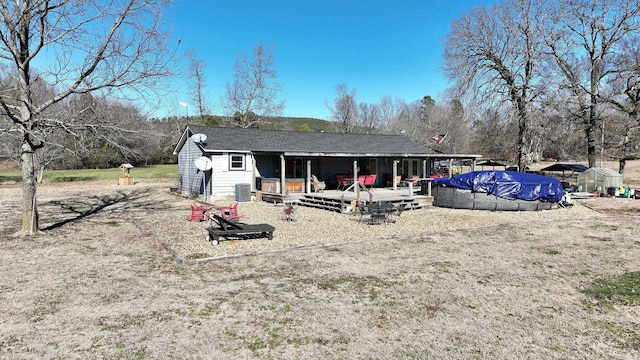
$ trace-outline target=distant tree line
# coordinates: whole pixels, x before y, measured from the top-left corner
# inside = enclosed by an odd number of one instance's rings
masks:
[[[95,94],[76,94],[48,109],[51,118],[73,114],[67,125],[48,130],[45,151],[36,152],[37,169],[116,167],[124,161],[135,165],[173,163],[177,160],[172,153],[178,139],[186,125],[255,127],[281,130],[403,134],[442,153],[470,153],[503,160],[521,167],[544,158],[563,160],[586,160],[594,167],[598,158],[619,159],[623,170],[624,160],[638,157],[640,118],[640,57],[639,6],[635,0],[557,0],[516,0],[477,6],[454,21],[445,40],[444,69],[454,86],[438,101],[429,95],[408,101],[388,95],[380,98],[377,103],[358,102],[356,89],[343,84],[336,86],[335,99],[325,104],[332,114],[329,120],[278,116],[286,104],[278,98],[277,74],[273,60],[273,48],[259,43],[253,50],[252,57],[241,55],[237,60],[233,78],[226,86],[223,115],[210,115],[203,73],[206,64],[190,51],[190,95],[197,112],[189,117],[146,118],[134,105]],[[14,151],[22,139],[10,131],[0,133],[0,160],[18,160],[20,154]],[[54,92],[53,87],[35,74],[31,86],[34,94],[43,98]],[[6,77],[0,85],[5,92],[12,91],[11,78]],[[431,139],[437,134],[446,134],[446,139],[438,144]],[[108,123],[108,127],[91,126]]]
[[[454,21],[445,43],[444,63],[447,76],[455,83],[450,95],[466,102],[469,115],[467,125],[477,134],[474,150],[493,155],[492,142],[507,136],[508,142],[502,149],[506,154],[513,153],[520,168],[542,157],[587,159],[589,166],[596,166],[598,158],[615,158],[620,160],[620,172],[624,172],[624,161],[637,155],[638,141],[640,72],[638,67],[640,55],[640,4],[635,0],[516,0],[478,6]]]

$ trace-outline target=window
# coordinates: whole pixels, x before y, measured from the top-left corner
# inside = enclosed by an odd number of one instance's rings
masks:
[[[230,154],[230,170],[245,170],[245,155],[241,154]]]

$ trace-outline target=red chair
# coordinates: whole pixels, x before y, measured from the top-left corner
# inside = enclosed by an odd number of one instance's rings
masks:
[[[377,177],[376,173],[371,175],[368,175],[366,176],[363,184],[364,186],[369,188],[373,188],[374,185]]]
[[[238,220],[244,216],[239,214],[237,208],[238,204],[239,203],[235,202],[228,206],[221,206],[216,208],[221,211],[221,215],[224,219],[237,221]]]
[[[190,221],[196,221],[198,222],[208,220],[209,218],[211,207],[206,205],[202,205],[198,206],[197,204],[192,204],[191,207],[191,217],[187,220]]]
[[[346,175],[336,175],[338,184],[338,189],[345,189],[351,185],[353,184],[353,180]]]

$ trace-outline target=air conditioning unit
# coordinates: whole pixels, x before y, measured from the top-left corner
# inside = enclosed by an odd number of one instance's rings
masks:
[[[235,187],[235,201],[240,202],[247,202],[251,201],[251,185],[249,184],[236,184]]]

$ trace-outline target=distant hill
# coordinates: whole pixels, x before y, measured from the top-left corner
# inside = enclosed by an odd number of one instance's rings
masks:
[[[262,127],[266,129],[283,130],[310,131],[308,132],[328,131],[332,123],[332,122],[325,120],[313,118],[285,117],[273,117],[266,120],[271,123]]]
[[[306,131],[311,132],[328,131],[333,123],[334,122],[315,118],[293,117],[268,117],[264,119],[265,122],[258,127],[260,128],[274,130],[283,130]],[[205,117],[202,125],[209,126],[225,126],[225,117],[217,115],[210,115]],[[194,118],[190,118],[190,122],[193,123]]]

